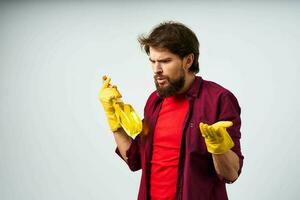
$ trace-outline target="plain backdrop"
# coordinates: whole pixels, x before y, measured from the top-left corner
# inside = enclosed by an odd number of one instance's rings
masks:
[[[154,90],[153,75],[147,56],[140,48],[136,38],[141,34],[147,34],[158,23],[168,20],[174,20],[184,23],[196,33],[200,42],[200,77],[219,83],[233,92],[238,99],[242,110],[242,151],[245,157],[242,174],[234,184],[227,186],[229,198],[235,200],[300,199],[299,187],[300,183],[299,161],[300,99],[299,93],[300,5],[297,1],[256,1],[252,2],[230,1],[225,2],[217,1],[109,1],[105,2],[89,1],[84,3],[80,1],[49,1],[7,2],[1,1],[0,6],[0,191],[0,200],[94,200],[98,199],[123,200],[137,199],[140,176],[140,171],[133,173],[121,159],[114,153],[115,145],[113,137],[106,122],[105,116],[97,97],[101,84],[101,76],[107,74],[111,76],[112,83],[116,84],[123,95],[123,100],[133,105],[142,117],[144,104],[150,93]]]

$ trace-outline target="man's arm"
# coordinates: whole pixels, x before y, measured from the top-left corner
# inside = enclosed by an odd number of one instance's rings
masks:
[[[226,181],[233,182],[238,178],[239,164],[239,157],[231,150],[228,151],[222,154],[212,154],[213,161],[215,169],[218,175],[225,179]]]
[[[130,169],[133,171],[139,170],[141,167],[140,157],[139,150],[138,135],[135,139],[131,139],[124,130],[119,122],[116,112],[114,102],[122,97],[116,86],[112,86],[110,83],[110,77],[103,77],[104,82],[102,87],[98,95],[98,97],[103,106],[109,125],[111,130],[114,134],[115,141],[117,146],[116,153],[125,161],[126,161]],[[126,110],[133,111],[133,109],[128,105],[123,109]],[[135,126],[133,131],[138,131],[139,126]],[[129,123],[127,120],[127,125]]]
[[[211,125],[200,123],[199,127],[201,131],[202,136],[204,137],[208,152],[210,152],[212,155],[214,166],[217,174],[226,180],[226,182],[234,182],[238,177],[238,173],[240,168],[239,159],[238,155],[230,149],[235,145],[230,135],[226,129],[232,126],[234,124],[230,121],[220,121]]]
[[[127,162],[128,157],[127,159],[126,153],[130,146],[132,142],[132,140],[126,133],[123,129],[124,128],[120,128],[113,132],[114,134],[115,141],[119,151],[123,159]]]

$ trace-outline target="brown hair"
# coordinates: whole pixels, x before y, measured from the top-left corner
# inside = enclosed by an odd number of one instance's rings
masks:
[[[192,66],[188,69],[196,74],[199,72],[199,65],[198,61],[199,55],[199,43],[197,37],[193,31],[183,24],[178,22],[169,21],[161,23],[152,30],[148,37],[142,35],[137,38],[141,46],[146,52],[149,56],[149,47],[160,48],[164,48],[177,55],[182,59],[189,54],[192,53],[194,54],[194,60]]]

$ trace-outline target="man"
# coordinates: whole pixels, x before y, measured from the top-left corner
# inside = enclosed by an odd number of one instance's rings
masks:
[[[174,22],[166,22],[160,24],[152,30],[148,37],[141,36],[138,40],[148,55],[153,69],[155,86],[157,90],[152,93],[148,99],[144,110],[143,131],[134,139],[128,136],[121,127],[114,114],[112,103],[112,99],[122,97],[115,86],[110,86],[109,79],[105,81],[99,94],[99,98],[103,105],[113,132],[117,146],[116,152],[125,160],[132,171],[142,169],[142,174],[138,196],[139,200],[149,199],[154,200],[171,200],[175,199],[190,200],[219,200],[228,199],[225,184],[234,182],[238,177],[241,171],[243,159],[240,148],[240,108],[237,100],[230,91],[213,82],[204,80],[195,74],[199,72],[198,58],[199,54],[199,43],[195,34],[183,24]]]

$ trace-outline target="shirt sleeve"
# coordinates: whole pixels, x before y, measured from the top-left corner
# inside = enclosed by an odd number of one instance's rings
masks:
[[[140,136],[138,135],[134,140],[133,138],[130,146],[126,153],[126,155],[127,159],[124,159],[121,155],[117,146],[115,151],[120,158],[124,160],[127,164],[131,171],[136,171],[140,169],[141,169],[141,158],[139,148],[139,141]]]
[[[234,147],[231,150],[236,153],[239,158],[239,163],[240,169],[239,167],[238,175],[240,175],[242,169],[244,156],[242,155],[241,150],[240,140],[241,136],[240,127],[241,129],[241,119],[240,117],[241,111],[240,107],[236,98],[232,93],[228,91],[221,96],[221,98],[219,106],[219,117],[218,121],[232,121],[234,125],[226,129],[229,133],[234,143]]]
[[[145,157],[140,156],[143,154],[140,152],[144,152],[144,148],[146,148],[141,144],[144,144],[145,139],[144,136],[148,135],[149,127],[147,121],[149,114],[150,110],[152,110],[153,106],[154,103],[157,98],[157,95],[155,90],[149,97],[144,108],[144,112],[143,127],[142,133],[141,133],[134,139],[132,139],[132,142],[129,148],[126,153],[126,159],[123,158],[120,153],[118,148],[116,148],[115,152],[126,162],[129,167],[131,171],[136,171],[142,168],[142,162],[145,163],[145,159],[142,159]]]

